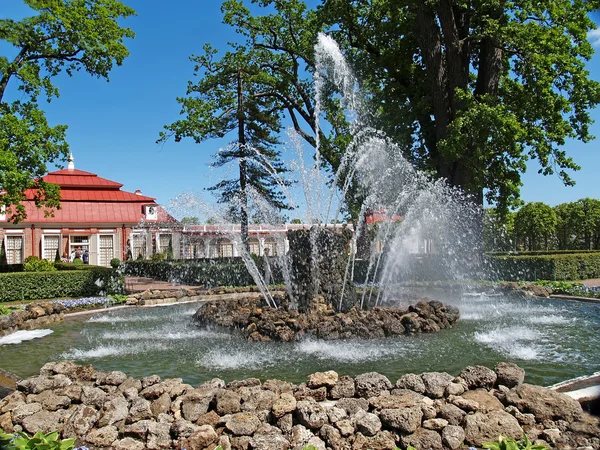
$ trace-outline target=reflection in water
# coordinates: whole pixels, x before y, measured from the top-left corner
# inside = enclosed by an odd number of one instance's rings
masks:
[[[216,376],[229,380],[254,376],[262,379],[277,378],[295,382],[304,381],[307,375],[316,371],[332,370],[351,375],[371,371],[381,372],[394,380],[405,373],[418,373],[426,371],[445,371],[456,375],[464,366],[480,364],[492,367],[499,361],[513,361],[526,369],[529,382],[545,385],[600,370],[600,343],[596,338],[600,331],[600,305],[554,300],[493,298],[483,295],[461,297],[445,301],[459,307],[461,319],[454,328],[431,334],[376,340],[319,341],[309,340],[292,343],[248,343],[234,331],[218,329],[200,329],[191,322],[191,317],[199,305],[190,304],[148,309],[126,309],[71,319],[51,327],[52,334],[16,345],[0,345],[1,367],[23,377],[35,374],[44,363],[52,360],[69,359],[105,370],[121,370],[136,378],[156,374],[164,377],[182,377],[187,383],[196,384]]]

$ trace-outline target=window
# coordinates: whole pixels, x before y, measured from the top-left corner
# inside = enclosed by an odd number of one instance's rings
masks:
[[[132,255],[133,259],[137,259],[139,255],[145,258],[146,250],[146,236],[142,234],[131,234],[131,245]]]
[[[274,239],[270,238],[272,239],[266,239],[264,243],[264,247],[267,252],[268,250],[268,255],[271,256],[277,256],[278,254],[278,242]]]
[[[44,235],[42,240],[43,244],[42,254],[44,259],[51,261],[54,261],[57,252],[60,246],[60,235]],[[63,256],[59,252],[59,257]]]
[[[231,241],[227,239],[218,239],[215,246],[216,252],[215,257],[223,258],[228,257],[233,257],[233,245]]]
[[[249,250],[250,254],[259,255],[260,249],[259,243],[258,239],[254,238],[253,239],[249,239]]]
[[[7,260],[8,264],[23,264],[23,236],[6,236],[6,252]]]
[[[80,247],[82,252],[89,249],[89,235],[69,235],[69,254],[72,260],[74,258],[77,248]]]
[[[185,259],[196,259],[205,257],[205,245],[203,240],[195,238],[191,238],[185,246]]]
[[[165,254],[168,250],[170,242],[172,246],[171,239],[172,239],[171,234],[160,234],[158,237],[158,247],[157,251]]]
[[[99,244],[98,261],[98,265],[107,267],[110,265],[110,261],[114,256],[114,240],[113,235],[99,235]]]

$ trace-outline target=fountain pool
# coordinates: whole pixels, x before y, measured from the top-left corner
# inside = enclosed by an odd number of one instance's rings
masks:
[[[382,340],[306,341],[291,343],[248,343],[235,333],[220,329],[199,329],[190,319],[199,306],[195,303],[152,308],[115,310],[70,318],[49,328],[54,332],[38,339],[0,346],[1,367],[22,377],[34,375],[48,361],[68,359],[104,370],[120,370],[135,378],[156,374],[165,377],[181,377],[186,382],[194,385],[217,376],[227,381],[250,377],[264,379],[277,378],[296,383],[304,381],[307,375],[316,371],[335,370],[340,374],[351,375],[372,371],[383,373],[393,381],[403,374],[431,371],[446,371],[454,375],[467,365],[485,365],[492,368],[499,361],[515,362],[526,370],[528,383],[548,385],[573,377],[600,371],[600,304],[550,299],[530,299],[476,295],[435,296],[459,308],[462,317],[454,328],[431,334]]]

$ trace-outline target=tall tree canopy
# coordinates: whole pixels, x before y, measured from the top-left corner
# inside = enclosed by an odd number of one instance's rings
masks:
[[[590,79],[585,65],[594,51],[587,39],[587,32],[595,27],[588,13],[600,7],[600,1],[562,0],[550,1],[508,0],[410,0],[403,2],[392,0],[325,0],[319,14],[351,58],[368,92],[376,118],[384,130],[404,147],[406,155],[420,168],[429,171],[472,194],[481,203],[484,197],[501,208],[518,203],[521,176],[529,159],[537,159],[545,176],[557,172],[566,185],[574,184],[568,172],[579,168],[562,147],[567,139],[591,140],[589,111],[600,102],[600,84]]]
[[[121,65],[129,53],[124,43],[124,39],[135,37],[132,31],[119,25],[120,19],[134,15],[135,11],[116,0],[23,0],[37,14],[21,20],[0,19],[0,39],[15,48],[10,56],[0,56],[0,192],[0,206],[6,207],[11,221],[18,222],[26,217],[25,210],[21,203],[25,199],[24,192],[27,188],[37,188],[36,205],[50,208],[59,207],[60,193],[57,186],[45,183],[40,179],[47,171],[47,163],[66,161],[68,145],[65,139],[67,126],[63,125],[50,126],[39,104],[39,97],[45,98],[49,101],[59,96],[58,87],[53,84],[53,78],[63,71],[70,75],[77,71],[84,71],[93,76],[107,79],[114,64]]]
[[[552,239],[556,231],[557,219],[555,211],[549,206],[541,202],[530,202],[521,207],[514,217],[514,225],[515,235],[525,249],[530,251],[543,249],[548,250],[552,245]]]
[[[259,204],[264,201],[276,210],[288,208],[281,188],[290,185],[279,176],[287,171],[280,159],[280,152],[276,149],[281,120],[281,108],[277,98],[270,94],[269,88],[273,83],[273,75],[268,64],[264,64],[262,51],[258,49],[249,51],[243,46],[238,46],[218,59],[216,50],[206,43],[204,47],[205,53],[191,58],[195,65],[194,74],[199,80],[188,82],[187,96],[176,99],[182,106],[181,114],[185,117],[165,127],[166,131],[160,133],[159,143],[173,137],[177,142],[184,138],[192,138],[198,143],[207,139],[223,137],[233,132],[237,136],[231,145],[217,152],[213,166],[220,167],[233,162],[238,164],[239,168],[237,177],[222,180],[208,190],[219,192],[219,202],[228,205],[231,217],[241,223],[242,238],[246,244],[248,238],[249,204],[251,200]]]

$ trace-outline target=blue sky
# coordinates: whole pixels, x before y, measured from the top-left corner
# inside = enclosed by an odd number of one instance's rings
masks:
[[[187,81],[191,79],[193,67],[188,58],[192,53],[201,53],[204,42],[210,42],[215,48],[224,48],[227,41],[236,39],[231,28],[221,23],[220,0],[179,0],[167,3],[155,0],[125,0],[126,4],[136,10],[138,15],[123,22],[136,32],[136,38],[127,42],[130,54],[121,67],[115,67],[110,76],[110,83],[92,78],[84,73],[77,73],[71,78],[63,74],[54,81],[60,89],[60,97],[44,107],[50,123],[69,125],[67,137],[78,168],[124,184],[123,189],[133,192],[137,189],[165,204],[183,192],[200,192],[223,176],[209,167],[213,154],[228,141],[208,141],[199,145],[189,141],[159,145],[155,143],[164,125],[179,118],[179,106],[174,99],[185,94]],[[600,167],[599,140],[586,145],[576,142],[568,142],[565,149],[583,169],[573,175],[578,185],[565,188],[557,176],[545,177],[537,174],[536,164],[532,163],[523,178],[522,198],[526,201],[542,201],[551,205],[587,197],[600,198],[599,171]],[[0,16],[16,18],[26,15],[27,11],[20,0],[3,0]],[[600,54],[588,64],[593,79],[600,79]],[[592,133],[600,138],[600,111],[596,110],[593,115],[597,122],[592,127]],[[7,54],[6,46],[1,46],[0,54]]]

